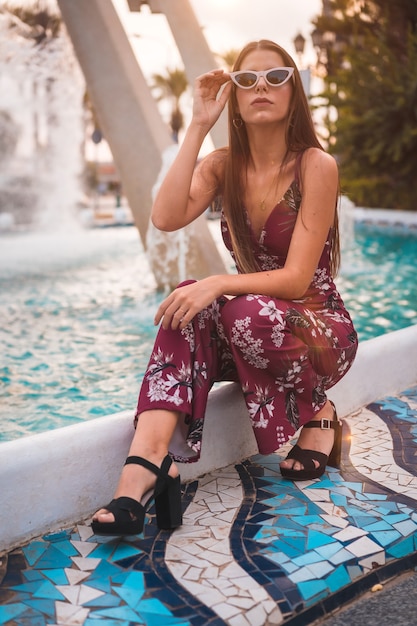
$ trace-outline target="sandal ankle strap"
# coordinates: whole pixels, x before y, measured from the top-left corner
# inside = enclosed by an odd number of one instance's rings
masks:
[[[336,418],[337,419],[331,418],[322,418],[319,420],[312,420],[303,425],[303,428],[319,428],[323,430],[338,429],[340,426],[340,421]]]
[[[126,458],[125,465],[132,464],[136,464],[144,467],[153,473],[158,477],[166,481],[167,479],[168,481],[172,478],[168,475],[168,471],[172,463],[172,458],[168,455],[162,461],[161,467],[159,467],[142,457],[134,456],[130,456]]]
[[[333,409],[333,414],[331,418],[322,418],[319,420],[312,420],[303,425],[303,428],[319,428],[323,430],[328,430],[332,429],[336,430],[341,427],[341,422],[338,417],[334,403],[331,400],[330,403]]]

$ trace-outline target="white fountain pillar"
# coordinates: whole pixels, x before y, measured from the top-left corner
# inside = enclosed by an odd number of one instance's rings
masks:
[[[90,95],[104,135],[108,142],[118,169],[126,196],[145,248],[152,198],[152,189],[162,165],[162,155],[173,143],[167,126],[162,119],[116,11],[111,0],[57,0],[87,84]],[[204,218],[198,221],[198,237],[193,237],[195,253],[186,255],[186,275],[198,279],[210,274],[225,272],[224,265]],[[159,284],[158,273],[154,271],[158,286],[167,286]],[[172,284],[176,284],[177,276],[172,276]],[[164,255],[163,246],[159,254]],[[166,252],[170,253],[166,244]]]
[[[189,0],[145,0],[153,13],[163,13],[166,17],[184,64],[185,71],[189,84],[192,86],[196,77],[218,66],[214,56],[207,43]],[[215,148],[224,147],[227,143],[227,118],[225,110],[210,133]],[[143,2],[142,0],[134,2],[127,0],[131,10],[138,10]]]
[[[151,204],[151,189],[162,163],[161,154],[172,143],[167,126],[162,121],[145,79],[111,0],[58,0],[58,4],[87,83],[88,91],[94,106],[101,129],[110,147],[123,184],[123,190],[128,200],[143,242],[146,234]]]

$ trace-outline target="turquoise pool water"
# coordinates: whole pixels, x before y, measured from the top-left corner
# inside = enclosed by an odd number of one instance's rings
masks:
[[[17,234],[0,237],[0,422],[0,441],[5,441],[127,409],[134,411],[139,386],[156,333],[152,320],[154,312],[162,296],[158,294],[135,228],[127,227],[44,235]],[[338,285],[356,325],[361,341],[417,322],[417,283],[415,276],[417,234],[402,229],[391,232],[381,228],[356,227],[355,246],[344,253],[343,266]]]
[[[358,224],[355,228],[355,244],[343,254],[342,272],[336,281],[353,319],[361,340],[369,339],[391,331],[400,329],[417,323],[417,282],[416,278],[417,262],[417,233],[416,229],[378,227]]]

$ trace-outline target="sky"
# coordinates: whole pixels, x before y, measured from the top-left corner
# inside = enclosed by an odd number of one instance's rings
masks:
[[[300,31],[306,39],[305,53],[303,59],[303,65],[314,63],[316,58],[311,42],[312,25],[311,20],[321,12],[322,0],[189,0],[211,50],[216,54],[242,47],[251,40],[263,38],[271,39],[285,48],[296,58],[293,40]],[[147,76],[157,73],[164,73],[166,68],[173,69],[182,65],[171,32],[163,15],[153,14],[145,7],[138,13],[129,13],[126,0],[114,0],[115,5],[131,39],[143,72]]]

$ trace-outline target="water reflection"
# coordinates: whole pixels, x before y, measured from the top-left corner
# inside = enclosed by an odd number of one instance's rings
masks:
[[[1,390],[0,439],[6,440],[127,409],[134,410],[138,389],[155,337],[153,315],[162,296],[155,291],[155,282],[134,227],[82,230],[65,235],[13,235],[0,237],[0,314],[2,321],[0,332],[0,386]],[[342,273],[337,282],[362,340],[417,323],[417,285],[415,279],[415,254],[417,237],[403,231],[394,236],[361,227],[355,232],[356,245],[345,252]]]

